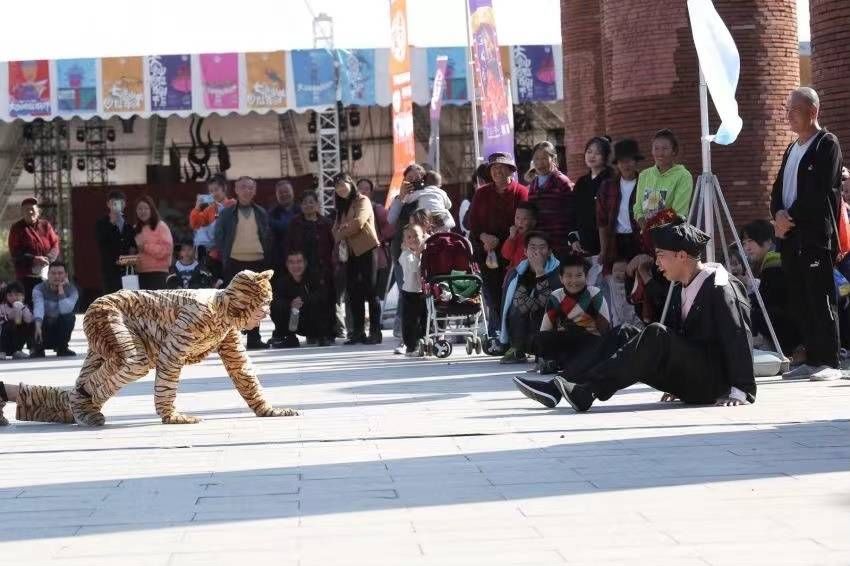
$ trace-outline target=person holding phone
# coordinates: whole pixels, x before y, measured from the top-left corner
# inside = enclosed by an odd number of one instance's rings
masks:
[[[118,262],[120,255],[135,255],[135,234],[133,226],[126,219],[124,215],[126,197],[124,193],[116,190],[109,193],[107,197],[107,215],[97,221],[95,227],[95,233],[101,259],[101,270],[104,295],[120,290],[122,287],[121,278],[124,271]]]
[[[222,255],[220,250],[215,247],[215,229],[218,218],[222,210],[236,204],[236,200],[227,197],[228,180],[221,174],[216,174],[211,177],[207,184],[208,194],[197,194],[195,206],[189,214],[189,224],[194,231],[194,244],[197,251],[198,262],[204,265],[217,281],[222,279],[223,273]]]

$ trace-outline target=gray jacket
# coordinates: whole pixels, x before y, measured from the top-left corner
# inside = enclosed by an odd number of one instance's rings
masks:
[[[222,262],[227,262],[230,257],[235,238],[237,225],[239,221],[239,205],[224,208],[219,214],[215,228],[215,247],[222,251]],[[267,211],[255,203],[252,204],[258,229],[258,236],[262,246],[264,255],[266,260],[271,259],[270,233]]]
[[[73,314],[79,297],[77,289],[73,284],[67,283],[64,297],[60,297],[57,292],[52,289],[46,281],[35,286],[32,293],[34,306],[33,313],[34,319],[38,321],[57,318],[61,315]]]

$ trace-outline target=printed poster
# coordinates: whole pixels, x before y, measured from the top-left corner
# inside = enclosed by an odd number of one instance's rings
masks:
[[[204,104],[207,109],[239,109],[239,86],[238,53],[220,53],[218,54],[201,54],[199,58],[200,62]]]
[[[433,82],[433,90],[430,105],[430,123],[431,131],[429,139],[428,158],[428,163],[432,164],[438,171],[440,167],[439,156],[440,117],[441,115],[442,101],[445,88],[445,74],[447,67],[448,60],[445,55],[441,55],[436,58],[436,73]]]
[[[455,102],[468,102],[467,81],[467,60],[466,47],[449,47],[447,48],[428,48],[427,53],[429,86],[432,90],[437,70],[437,57],[442,56],[448,57],[444,77],[443,101],[448,103]]]
[[[334,105],[337,100],[336,62],[334,53],[324,49],[313,49],[311,50],[296,50],[291,53],[296,93],[296,106],[301,107]]]
[[[495,24],[494,13],[491,0],[468,0],[472,27],[472,51],[476,80],[477,90],[480,100],[482,123],[483,158],[495,152],[504,152],[512,155],[514,144],[513,133],[511,125],[508,91],[505,82]]]
[[[281,108],[286,106],[286,77],[285,54],[282,50],[273,52],[251,53],[245,53],[247,72],[246,99],[248,108],[258,109]]]
[[[143,57],[112,57],[101,59],[102,91],[102,107],[105,112],[140,112],[145,110],[144,100]]]
[[[393,144],[393,155],[394,171],[386,199],[386,205],[389,206],[401,188],[404,169],[415,161],[415,147],[411,75],[411,51],[408,40],[408,29],[406,7],[406,0],[391,0],[390,8],[391,24],[391,43],[389,65],[392,98]]]
[[[342,102],[346,105],[357,105],[370,106],[375,104],[375,51],[370,49],[354,49],[350,50],[337,50],[339,64]]]
[[[42,116],[51,115],[50,92],[49,65],[47,60],[11,61],[8,66],[9,112],[11,117]]]
[[[161,55],[149,57],[149,83],[152,111],[179,111],[192,109],[192,79],[191,56],[187,54],[181,55]]]
[[[57,103],[59,111],[66,112],[89,111],[93,112],[97,110],[97,92],[96,59],[68,59],[56,61],[57,83]]]
[[[557,97],[557,83],[554,57],[552,45],[535,45],[531,46],[513,46],[514,70],[514,77],[516,81],[518,103],[537,101],[554,101]]]

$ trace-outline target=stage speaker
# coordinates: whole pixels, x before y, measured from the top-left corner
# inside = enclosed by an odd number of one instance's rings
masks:
[[[146,172],[147,184],[152,185],[156,185],[171,184],[180,182],[179,169],[173,167],[169,165],[159,165],[154,164],[146,166]]]

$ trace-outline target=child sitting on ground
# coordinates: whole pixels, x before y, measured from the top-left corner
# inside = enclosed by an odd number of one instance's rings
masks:
[[[0,306],[0,323],[2,323],[2,330],[0,330],[0,345],[2,345],[3,358],[10,356],[15,359],[23,359],[28,357],[23,351],[23,346],[32,339],[34,325],[32,312],[24,303],[25,291],[23,285],[19,281],[14,281],[5,286],[5,295]]]
[[[213,284],[213,277],[209,271],[196,260],[195,253],[195,248],[191,242],[181,242],[178,255],[178,259],[172,267],[171,272],[166,281],[166,285],[168,289],[195,289],[219,287],[222,281]]]
[[[538,214],[536,205],[528,202],[519,203],[515,212],[515,216],[514,225],[510,227],[509,238],[505,240],[502,246],[501,251],[503,258],[509,261],[508,271],[515,268],[526,258],[525,236],[536,227]]]
[[[554,291],[550,296],[541,326],[537,344],[541,373],[552,373],[559,369],[564,369],[584,352],[592,351],[611,327],[608,306],[600,289],[587,285],[587,276],[590,266],[588,261],[581,256],[569,255],[560,265],[560,280],[563,287]]]
[[[425,234],[422,226],[415,224],[409,224],[403,230],[403,250],[398,261],[401,265],[403,277],[403,283],[401,291],[402,311],[402,336],[406,350],[405,355],[409,357],[420,357],[424,354],[419,348],[419,341],[424,335],[426,310],[420,275],[421,255],[422,245],[425,239]]]

